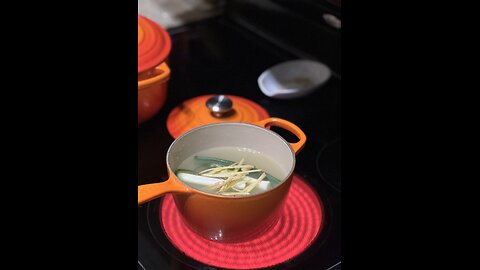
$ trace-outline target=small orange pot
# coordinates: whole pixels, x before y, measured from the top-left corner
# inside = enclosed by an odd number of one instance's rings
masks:
[[[138,122],[140,124],[148,120],[158,113],[163,106],[167,97],[168,80],[170,77],[170,70],[166,62],[171,49],[171,40],[169,34],[155,22],[145,17],[139,15],[138,18]]]
[[[138,120],[139,124],[144,122],[148,120],[158,113],[163,106],[165,102],[167,97],[167,93],[168,81],[170,77],[170,69],[166,63],[162,63],[162,64],[156,67],[154,71],[153,76],[146,76],[147,78],[143,80],[138,80]]]
[[[227,122],[204,125],[193,129],[178,137],[171,145],[166,156],[169,178],[164,182],[138,186],[138,205],[172,192],[175,204],[184,220],[191,230],[204,237],[213,241],[230,242],[244,241],[258,236],[275,225],[281,214],[282,208],[290,187],[295,164],[295,155],[303,148],[306,141],[306,137],[302,130],[291,122],[277,118],[269,118],[252,124],[233,122]],[[222,146],[234,146],[250,148],[259,151],[282,166],[288,173],[281,184],[272,189],[260,194],[238,197],[227,197],[203,192],[192,188],[185,184],[173,173],[182,161],[198,152],[209,148]],[[265,127],[276,126],[286,129],[296,135],[300,140],[296,143],[289,143],[276,133]]]

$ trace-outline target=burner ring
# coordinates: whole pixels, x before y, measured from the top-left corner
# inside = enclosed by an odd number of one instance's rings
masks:
[[[318,153],[315,160],[315,165],[317,172],[321,179],[325,182],[337,192],[341,192],[341,178],[340,161],[341,151],[340,149],[341,145],[340,143],[341,139],[337,139],[330,142],[323,147]]]
[[[242,269],[251,269],[275,266],[281,266],[285,263],[290,264],[312,247],[317,245],[312,244],[319,242],[319,235],[323,235],[325,220],[324,205],[312,187],[294,173],[291,189],[286,202],[284,215],[271,231],[259,238],[243,243],[229,244],[213,242],[202,238],[190,231],[182,221],[170,195],[165,196],[161,201],[156,203],[153,213],[157,214],[149,222],[151,232],[162,247],[170,254],[184,263],[194,267],[204,269],[206,265],[214,267]]]

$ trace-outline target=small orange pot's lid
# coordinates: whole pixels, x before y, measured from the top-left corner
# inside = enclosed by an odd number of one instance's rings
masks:
[[[253,123],[268,118],[269,116],[268,112],[262,107],[256,103],[247,99],[238,96],[228,95],[226,97],[231,100],[232,105],[230,111],[222,116],[215,116],[207,106],[207,102],[216,95],[204,95],[185,101],[171,111],[167,119],[167,128],[172,137],[176,138],[187,131],[196,127],[207,124],[222,122],[236,122]]]
[[[171,40],[169,34],[155,22],[143,16],[138,15],[138,73],[144,72],[157,66],[165,60],[170,52],[171,48]]]

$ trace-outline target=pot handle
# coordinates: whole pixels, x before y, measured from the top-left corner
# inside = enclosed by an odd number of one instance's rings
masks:
[[[167,63],[165,62],[163,63],[156,68],[156,69],[162,71],[160,72],[165,73],[165,76],[169,76],[171,72],[171,71]]]
[[[167,63],[163,62],[163,63],[148,71],[143,72],[138,75],[138,85],[139,89],[142,89],[153,83],[163,82],[169,80],[171,71]]]
[[[178,181],[172,172],[169,177],[166,181],[162,182],[142,185],[138,185],[138,206],[139,206],[147,202],[162,196],[168,193],[173,193],[188,192],[192,190],[188,186],[184,185]]]
[[[253,124],[266,128],[270,126],[276,126],[285,129],[289,131],[299,138],[299,141],[295,143],[290,143],[290,145],[296,154],[301,150],[302,150],[306,142],[306,136],[305,134],[299,127],[292,123],[286,120],[280,118],[276,118],[272,117],[274,118],[269,118],[259,121]]]

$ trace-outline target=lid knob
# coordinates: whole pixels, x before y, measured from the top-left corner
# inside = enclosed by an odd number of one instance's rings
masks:
[[[224,95],[216,95],[206,101],[206,105],[212,114],[214,116],[219,118],[227,115],[232,112],[232,108],[233,104],[231,99]]]

